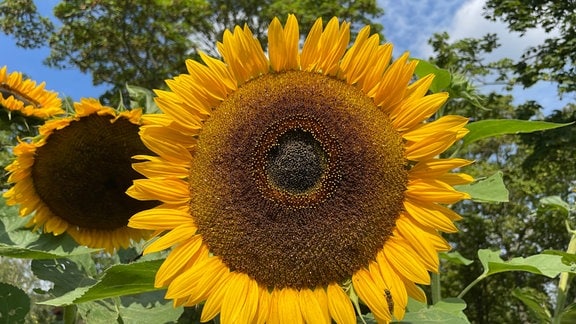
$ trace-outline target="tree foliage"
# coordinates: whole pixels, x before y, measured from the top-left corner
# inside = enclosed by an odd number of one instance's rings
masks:
[[[54,7],[54,16],[59,20],[54,22],[39,13],[33,0],[4,0],[0,5],[0,27],[4,33],[14,36],[18,45],[25,48],[50,46],[50,54],[44,62],[50,66],[58,68],[76,68],[91,75],[95,85],[105,84],[112,86],[103,98],[108,102],[122,91],[127,83],[150,89],[165,88],[164,80],[185,71],[185,58],[195,58],[199,49],[214,54],[215,42],[221,40],[224,30],[248,24],[257,38],[265,41],[268,22],[277,15],[283,21],[288,13],[295,13],[299,18],[301,35],[305,35],[317,17],[329,18],[337,16],[352,23],[353,29],[371,23],[374,32],[381,32],[382,26],[372,21],[384,12],[374,0],[350,1],[335,0],[318,2],[310,0],[294,2],[275,0],[260,1],[252,0],[233,1],[229,0],[146,0],[142,1],[122,0],[85,0],[61,1]]]
[[[560,92],[576,92],[576,50],[576,5],[576,1],[534,0],[487,0],[485,17],[494,21],[501,19],[508,25],[509,30],[523,34],[530,30],[542,28],[548,34],[544,43],[528,48],[512,67],[516,77],[515,82],[524,86],[529,87],[542,80],[556,82]]]
[[[575,198],[572,192],[576,186],[576,170],[573,163],[568,163],[576,154],[576,148],[568,143],[574,140],[576,129],[574,125],[554,130],[523,135],[511,135],[484,140],[474,143],[459,153],[476,162],[474,167],[466,170],[477,177],[483,177],[502,170],[510,195],[508,203],[484,204],[461,203],[453,207],[464,217],[459,224],[460,232],[446,236],[458,252],[468,258],[474,259],[478,249],[487,248],[500,251],[503,259],[536,254],[548,249],[565,250],[571,240],[565,224],[566,216],[552,209],[544,208],[540,202],[543,197],[556,195],[568,200]],[[467,303],[466,313],[470,321],[476,323],[502,322],[509,323],[539,323],[537,317],[532,316],[531,309],[522,301],[521,293],[514,288],[528,287],[535,299],[546,300],[546,292],[554,281],[527,273],[511,272],[488,278],[473,288],[464,298]],[[435,51],[430,60],[442,67],[474,80],[477,85],[507,84],[512,63],[511,59],[507,58],[494,62],[487,61],[486,56],[500,45],[495,35],[487,35],[478,39],[466,39],[450,42],[448,33],[434,35],[430,41]],[[518,105],[513,103],[513,96],[491,92],[481,95],[481,108],[461,100],[450,101],[445,110],[471,117],[472,122],[487,119],[501,119],[542,120],[567,123],[576,121],[575,105],[570,105],[543,118],[544,108],[538,102],[530,101]],[[443,291],[444,296],[455,296],[484,271],[478,262],[467,267],[445,262],[442,273]],[[562,78],[548,79],[562,86]],[[570,301],[576,296],[573,288],[568,296]]]

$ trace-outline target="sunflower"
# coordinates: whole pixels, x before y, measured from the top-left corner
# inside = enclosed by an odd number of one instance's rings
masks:
[[[370,308],[377,320],[384,322],[404,317],[408,296],[423,301],[426,295],[416,284],[429,284],[429,271],[437,272],[439,264],[437,252],[450,249],[438,231],[454,232],[459,215],[444,206],[470,197],[451,186],[472,181],[470,176],[449,171],[469,164],[469,160],[436,158],[466,133],[464,117],[446,116],[426,122],[447,100],[447,93],[426,95],[433,78],[432,74],[410,84],[417,61],[409,61],[407,53],[391,63],[392,45],[379,45],[379,37],[363,27],[349,49],[350,25],[334,18],[324,27],[318,18],[299,51],[299,28],[296,18],[290,14],[284,27],[274,18],[268,29],[268,57],[247,26],[226,32],[217,47],[224,61],[200,54],[203,63],[187,60],[188,73],[167,81],[170,91],[157,91],[156,101],[164,113],[140,129],[143,142],[158,155],[133,166],[147,178],[135,180],[127,193],[137,199],[162,201],[160,206],[135,214],[128,223],[131,227],[156,231],[158,238],[147,246],[145,254],[173,247],[156,275],[155,286],[167,288],[166,297],[177,305],[192,306],[205,301],[201,318],[205,322],[220,314],[222,323],[278,322],[291,323],[357,323],[354,308],[359,300]]]
[[[61,101],[58,97],[57,93],[45,90],[45,82],[36,85],[35,81],[28,79],[23,79],[22,73],[18,72],[7,73],[7,67],[0,68],[0,105],[10,113],[14,111],[20,112],[23,116],[30,116],[45,119],[57,115],[65,113],[61,108]]]
[[[79,103],[75,103],[75,116],[49,120],[39,130],[40,135],[29,142],[21,142],[14,148],[15,160],[5,169],[10,172],[8,182],[15,184],[4,195],[9,205],[19,204],[21,217],[36,212],[28,225],[58,235],[67,232],[79,243],[93,248],[103,248],[111,252],[120,247],[127,247],[132,239],[143,239],[149,232],[127,227],[128,220],[134,213],[154,207],[157,203],[136,200],[126,195],[125,191],[132,183],[132,179],[143,177],[131,168],[133,154],[154,154],[145,147],[138,135],[141,115],[141,110],[126,111],[118,114],[111,108],[102,106],[96,99],[84,99]]]

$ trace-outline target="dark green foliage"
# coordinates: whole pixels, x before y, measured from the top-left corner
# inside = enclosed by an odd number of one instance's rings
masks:
[[[519,60],[512,67],[516,77],[516,82],[526,87],[531,86],[541,80],[548,80],[556,82],[560,92],[576,92],[576,71],[575,67],[576,59],[576,14],[576,1],[536,0],[489,0],[486,4],[486,18],[493,20],[502,20],[508,25],[509,29],[523,34],[533,29],[542,28],[547,32],[551,32],[543,43],[527,49]]]

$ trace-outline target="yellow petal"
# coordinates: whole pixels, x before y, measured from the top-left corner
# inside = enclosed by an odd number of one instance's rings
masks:
[[[304,324],[301,310],[299,304],[298,291],[294,289],[290,288],[282,288],[278,295],[278,312],[279,318],[281,323],[285,323]]]
[[[404,206],[409,216],[417,222],[427,228],[436,229],[449,233],[457,232],[457,229],[452,222],[462,218],[451,210],[447,208],[431,202],[425,202],[409,199],[404,200]]]
[[[302,314],[306,323],[330,323],[330,318],[324,316],[327,312],[327,305],[323,305],[318,301],[314,292],[306,288],[304,288],[299,291],[299,303]]]
[[[344,323],[344,324],[356,322],[356,316],[351,302],[349,298],[338,284],[329,284],[327,288],[328,306],[330,313],[331,317],[338,323]]]
[[[176,209],[154,208],[139,212],[130,218],[128,225],[129,227],[152,230],[171,230],[183,224],[193,224],[193,218],[186,212]]]
[[[370,309],[374,315],[382,319],[389,321],[391,320],[391,315],[386,301],[384,295],[384,291],[380,291],[370,276],[370,274],[366,269],[361,269],[352,275],[352,281],[354,288],[358,295]]]
[[[196,234],[197,227],[191,223],[183,224],[173,229],[166,234],[154,241],[149,245],[145,248],[144,253],[146,254],[161,251],[166,249],[181,242],[183,242],[189,239]]]
[[[232,273],[230,277],[228,286],[224,298],[221,311],[221,321],[224,323],[251,323],[255,316],[258,304],[258,284],[244,273]]]
[[[419,283],[426,284],[430,284],[430,277],[426,269],[423,265],[421,259],[411,248],[397,242],[397,241],[394,237],[390,237],[386,242],[384,248],[384,255],[392,266],[400,273],[410,280]]]

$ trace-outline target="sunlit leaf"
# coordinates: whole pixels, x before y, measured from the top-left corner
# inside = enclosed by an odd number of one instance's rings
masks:
[[[414,306],[411,307],[411,302],[408,306],[408,311],[401,323],[440,323],[457,324],[470,323],[463,311],[466,307],[466,303],[463,300],[455,298],[449,298],[441,301],[432,306],[419,308],[418,310],[413,310]]]
[[[434,73],[435,77],[429,89],[431,92],[436,93],[442,91],[449,87],[452,78],[450,73],[448,70],[439,68],[439,67],[429,62],[424,60],[416,59],[418,62],[414,74],[420,78]]]
[[[155,260],[151,261],[146,261],[129,264],[123,264],[115,265],[106,270],[103,277],[98,282],[86,289],[72,291],[57,298],[42,302],[44,304],[57,306],[90,301],[145,292],[158,290],[160,289],[154,287],[154,281],[155,275],[163,260]]]
[[[27,315],[30,309],[30,299],[24,291],[12,285],[4,283],[0,283],[0,323],[24,323],[26,315]]]
[[[484,268],[484,272],[483,275],[486,276],[498,273],[512,271],[523,271],[543,275],[550,278],[554,278],[563,272],[570,272],[575,273],[574,269],[562,262],[562,256],[549,254],[539,254],[524,258],[525,257],[518,257],[504,262],[500,257],[500,252],[484,249],[478,250],[478,256]]]
[[[555,123],[540,121],[514,120],[512,119],[487,119],[470,123],[466,126],[470,132],[463,138],[462,147],[479,140],[491,137],[508,134],[529,133],[537,131],[541,131],[551,129],[567,126],[573,123]]]
[[[454,186],[456,190],[470,194],[473,200],[479,202],[509,202],[509,193],[503,181],[503,173],[499,171],[487,178],[479,180],[471,184]]]
[[[165,291],[154,291],[135,295],[125,296],[120,297],[120,315],[124,324],[132,323],[137,324],[176,323],[184,311],[183,307],[174,308],[172,301],[164,299]]]

